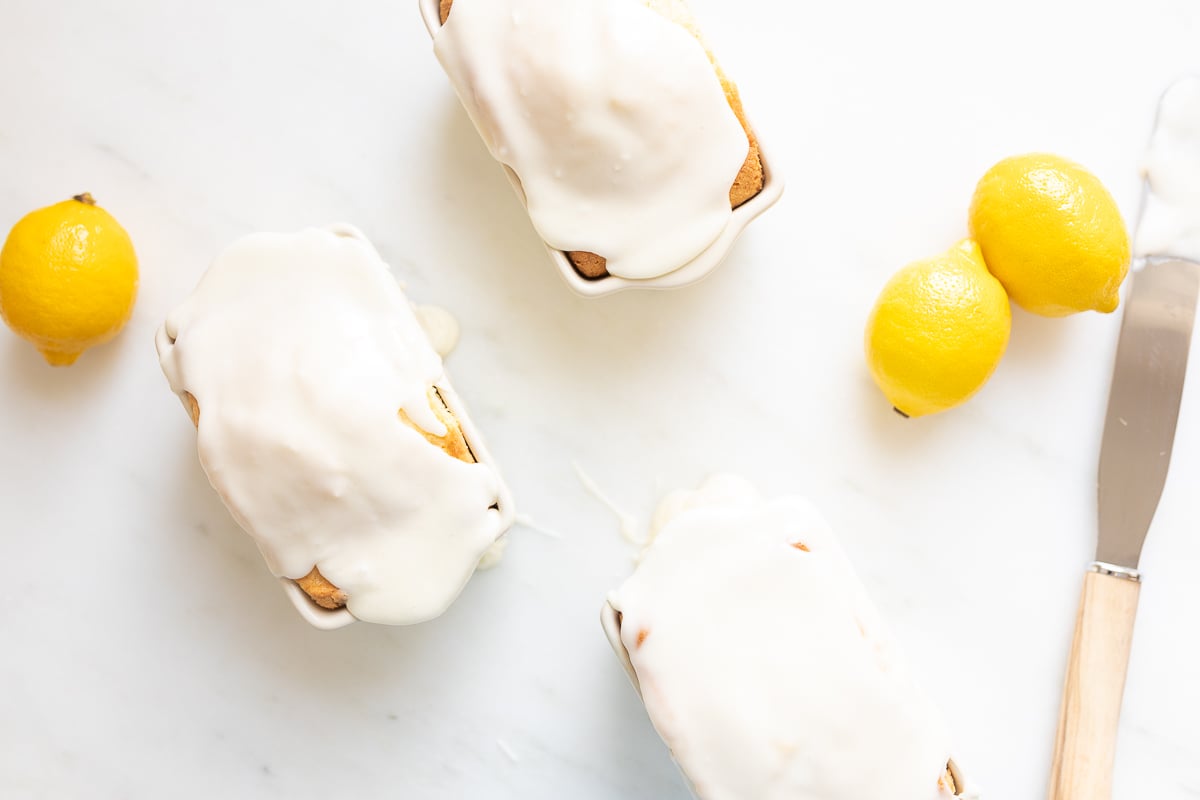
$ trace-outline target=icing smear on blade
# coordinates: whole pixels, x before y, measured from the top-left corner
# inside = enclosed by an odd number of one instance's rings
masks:
[[[1168,255],[1200,261],[1200,77],[1188,77],[1175,82],[1163,95],[1150,145],[1145,155],[1142,170],[1147,186],[1142,213],[1135,236],[1134,253],[1139,256]]]
[[[887,631],[829,527],[808,502],[795,496],[766,501],[741,478],[720,474],[695,491],[671,493],[656,512],[656,534],[634,573],[609,599],[621,616],[620,639],[634,667],[648,714],[701,800],[948,800],[949,737],[937,712],[908,674]]]

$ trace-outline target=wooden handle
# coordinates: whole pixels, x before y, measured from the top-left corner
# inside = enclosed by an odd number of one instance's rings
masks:
[[[1119,718],[1140,587],[1138,580],[1092,571],[1085,578],[1063,694],[1048,800],[1109,800]]]

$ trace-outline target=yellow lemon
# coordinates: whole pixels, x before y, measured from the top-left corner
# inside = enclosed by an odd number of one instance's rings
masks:
[[[1032,313],[1054,317],[1090,310],[1112,312],[1119,304],[1118,290],[1127,273],[1130,261],[1129,236],[1114,199],[1097,178],[1079,165],[1054,155],[1034,154],[1008,158],[996,164],[978,182],[969,212],[970,235],[979,243],[989,270],[1001,281],[1013,301]]]
[[[866,331],[866,357],[873,378],[896,410],[906,416],[915,417],[940,412],[962,403],[978,391],[995,370],[1007,346],[1011,325],[1011,310],[1004,288],[986,269],[979,245],[967,238],[943,254],[907,266],[894,275],[884,287],[869,318]]]
[[[86,193],[72,199],[29,213],[13,227],[0,254],[0,315],[16,334],[32,342],[51,365],[64,366],[73,363],[84,350],[111,340],[129,320],[139,285],[137,259],[130,238],[121,225]]]

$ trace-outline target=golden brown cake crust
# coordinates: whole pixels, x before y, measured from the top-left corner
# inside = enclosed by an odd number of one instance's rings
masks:
[[[469,463],[477,462],[466,440],[458,420],[452,413],[435,387],[429,387],[428,394],[430,408],[447,429],[445,435],[437,436],[424,430],[415,424],[402,409],[397,413],[401,421],[418,432],[428,441],[456,459]],[[309,573],[294,581],[319,607],[332,610],[344,607],[348,600],[347,595],[322,575],[315,565]],[[199,427],[200,409],[197,399],[190,392],[184,392],[183,397],[193,424]]]
[[[942,779],[938,782],[953,795],[957,796],[959,792],[957,785],[949,765],[947,765],[947,768]]]
[[[444,435],[438,436],[426,431],[415,424],[402,409],[398,412],[400,420],[421,434],[430,443],[442,449],[454,458],[473,464],[476,460],[465,439],[459,422],[450,411],[436,388],[430,387],[427,394],[430,407],[448,431]]]
[[[184,392],[183,397],[190,417],[196,427],[198,427],[200,415],[199,405],[195,397],[189,392]]]
[[[335,610],[345,606],[348,598],[345,593],[326,579],[315,566],[306,576],[295,580],[296,584],[320,607],[330,610]]]
[[[709,57],[719,78],[728,102],[738,119],[749,140],[748,155],[730,189],[731,208],[736,208],[760,193],[765,183],[765,176],[758,141],[746,118],[738,90],[709,52]],[[594,253],[583,251],[568,251],[567,256],[578,273],[588,279],[594,280],[608,276],[605,258]],[[439,0],[440,22],[446,24],[454,0]],[[698,31],[689,26],[684,26],[695,36],[699,39]]]

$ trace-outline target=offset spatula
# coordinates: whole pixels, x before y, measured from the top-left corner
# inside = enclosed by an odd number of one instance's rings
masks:
[[[1052,800],[1105,800],[1111,797],[1111,782],[1118,723],[1140,586],[1138,566],[1142,546],[1164,486],[1178,415],[1200,279],[1200,264],[1175,259],[1150,262],[1134,273],[1120,336],[1102,443],[1099,473],[1099,540],[1096,559],[1085,577],[1062,701],[1049,796]]]
[[[1095,560],[1085,578],[1063,694],[1049,796],[1050,800],[1106,800],[1111,797],[1111,782],[1119,717],[1140,587],[1139,557],[1166,479],[1180,405],[1200,281],[1200,263],[1169,257],[1149,257],[1135,263],[1119,338],[1099,464],[1099,541]]]

